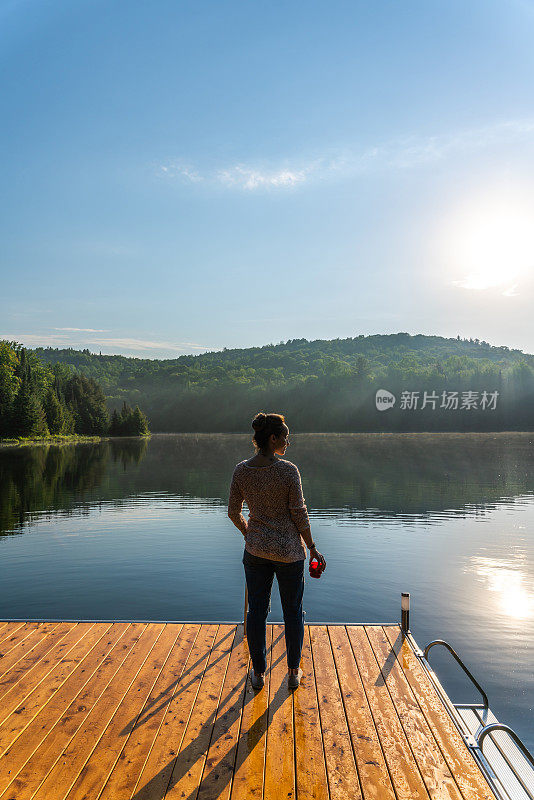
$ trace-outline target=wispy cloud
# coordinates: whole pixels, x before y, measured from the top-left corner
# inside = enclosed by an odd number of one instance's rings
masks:
[[[29,347],[88,348],[94,350],[102,348],[116,350],[120,352],[128,351],[135,354],[160,353],[190,354],[195,351],[202,352],[219,350],[222,348],[210,346],[195,342],[184,342],[153,340],[149,340],[131,337],[105,337],[72,335],[81,332],[99,332],[88,329],[62,329],[57,328],[53,330],[59,330],[71,331],[71,336],[66,333],[0,333],[0,338],[18,342]]]
[[[55,327],[54,330],[61,331],[89,332],[93,333],[106,332],[110,332],[110,329],[92,329],[88,328],[66,327]]]
[[[191,183],[197,183],[203,181],[204,177],[191,167],[180,162],[171,161],[167,164],[159,166],[158,170],[160,174],[170,177],[180,177]]]
[[[372,171],[385,170],[406,170],[433,164],[454,155],[482,150],[495,146],[534,138],[534,118],[495,123],[490,125],[432,136],[423,137],[414,135],[387,141],[365,148],[351,147],[340,149],[331,149],[325,154],[314,154],[308,157],[295,159],[286,159],[279,163],[250,163],[240,162],[206,170],[178,161],[171,161],[158,167],[157,172],[161,176],[193,184],[202,182],[250,191],[265,189],[290,189],[314,180],[329,180],[352,177]]]
[[[118,337],[116,338],[103,338],[93,339],[93,343],[111,347],[124,347],[132,349],[148,351],[153,350],[169,350],[183,353],[188,352],[192,349],[201,351],[214,350],[220,349],[198,343],[190,342],[175,342],[147,340],[125,337]]]
[[[310,167],[298,169],[292,169],[280,168],[269,171],[264,171],[260,169],[239,164],[233,167],[221,170],[216,175],[216,179],[221,183],[230,186],[236,186],[245,189],[251,190],[263,187],[290,187],[303,182],[311,170]]]
[[[506,297],[514,297],[519,295],[518,288],[519,284],[515,283],[503,288],[509,281],[504,277],[498,278],[493,278],[487,275],[481,274],[471,274],[459,280],[453,280],[452,284],[460,288],[473,291],[477,291],[494,290]]]
[[[29,347],[50,346],[61,346],[66,347],[70,346],[69,337],[59,334],[45,334],[19,333],[0,333],[0,339],[15,341]]]

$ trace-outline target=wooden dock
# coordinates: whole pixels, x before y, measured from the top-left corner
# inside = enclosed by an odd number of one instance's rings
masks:
[[[369,800],[495,800],[493,793],[399,626],[306,625],[302,664],[304,676],[296,692],[288,691],[283,625],[268,625],[269,654],[265,688],[255,693],[248,678],[249,661],[242,625],[134,622],[0,622],[0,800],[204,800],[220,798],[227,800],[332,800],[354,798]]]

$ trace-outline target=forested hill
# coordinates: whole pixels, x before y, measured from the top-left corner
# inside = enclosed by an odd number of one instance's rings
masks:
[[[232,349],[160,360],[93,354],[86,350],[38,348],[33,352],[45,362],[69,364],[85,375],[96,379],[106,394],[110,408],[125,400],[144,408],[153,431],[245,431],[257,410],[279,410],[288,416],[292,430],[492,430],[511,429],[532,430],[533,424],[534,356],[504,347],[495,347],[483,341],[399,333],[342,339],[310,341],[299,339],[247,349]],[[376,390],[384,389],[396,396],[395,405],[385,412],[376,410]],[[482,397],[483,393],[498,392],[492,409]],[[443,392],[457,392],[458,408],[450,404]],[[427,395],[439,395],[431,408]],[[462,407],[466,392],[470,393],[466,407]],[[411,405],[406,405],[406,393],[410,393]]]

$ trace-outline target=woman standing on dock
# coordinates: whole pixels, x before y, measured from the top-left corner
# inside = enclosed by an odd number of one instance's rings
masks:
[[[312,538],[309,519],[303,495],[299,470],[293,463],[282,458],[289,444],[289,430],[283,415],[259,412],[253,419],[252,426],[255,432],[252,439],[256,452],[255,456],[236,465],[232,479],[227,514],[246,539],[243,559],[248,593],[247,638],[253,668],[251,674],[252,687],[259,689],[263,686],[266,667],[266,623],[273,580],[276,573],[284,617],[289,689],[298,687],[302,673],[299,667],[304,633],[302,602],[304,586],[304,566],[307,546],[310,551],[310,558],[316,558],[324,570],[326,561],[316,548]],[[249,509],[248,523],[242,513],[244,500]]]

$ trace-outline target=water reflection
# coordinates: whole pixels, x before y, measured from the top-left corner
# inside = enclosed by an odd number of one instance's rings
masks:
[[[410,525],[430,518],[434,523],[458,515],[479,516],[503,502],[521,502],[521,498],[534,492],[534,448],[530,434],[302,434],[293,436],[288,458],[299,464],[308,507],[318,515],[351,525],[356,517],[360,524],[373,524],[377,519]],[[193,497],[224,505],[227,499],[229,479],[235,463],[253,452],[247,435],[206,434],[154,435],[151,440],[124,439],[74,446],[27,447],[0,451],[0,533],[21,531],[37,511],[69,512],[76,505],[135,496],[142,501],[166,495],[170,498]]]
[[[488,590],[499,595],[499,607],[502,614],[519,619],[526,619],[532,616],[534,611],[534,580],[529,577],[525,569],[526,557],[518,555],[516,561],[510,561],[481,557],[473,557],[470,568],[486,586]]]
[[[109,483],[109,465],[121,466],[124,471],[140,462],[146,453],[148,445],[147,439],[131,439],[102,441],[96,444],[56,445],[0,449],[0,534],[20,532],[41,513],[70,514],[77,503],[85,501],[90,502],[98,496],[102,487]]]

